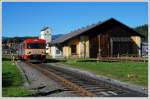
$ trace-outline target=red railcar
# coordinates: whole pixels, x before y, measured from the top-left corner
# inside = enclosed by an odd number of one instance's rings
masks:
[[[46,49],[45,44],[46,46],[46,41],[42,39],[34,38],[30,38],[32,39],[25,39],[19,46],[18,54],[20,58],[31,62],[44,62],[46,58]]]

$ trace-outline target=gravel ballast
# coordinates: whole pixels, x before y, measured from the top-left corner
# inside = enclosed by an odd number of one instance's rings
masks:
[[[39,71],[35,69],[20,61],[18,61],[16,62],[17,66],[21,72],[24,80],[24,82],[23,86],[28,89],[33,91],[34,92],[39,96],[43,96],[56,97],[76,97],[78,96],[70,91],[66,90],[65,89],[65,88],[53,80],[47,77],[43,74],[39,72]]]

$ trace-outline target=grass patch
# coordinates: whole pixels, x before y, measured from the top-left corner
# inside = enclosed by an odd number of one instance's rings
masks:
[[[80,69],[89,71],[99,75],[101,75],[113,78],[119,80],[135,84],[140,85],[147,87],[148,85],[148,63],[146,62],[134,62],[130,61],[122,62],[93,62],[95,61],[89,62],[82,62],[78,60],[69,60],[65,62],[61,62],[64,64],[67,64],[71,66],[72,67],[78,68]]]
[[[32,93],[26,89],[22,88],[21,86],[23,82],[22,76],[21,75],[18,69],[15,64],[11,64],[13,63],[9,60],[3,60],[2,63],[2,96],[6,97],[15,96],[30,96]]]
[[[26,89],[20,87],[16,87],[12,86],[14,87],[3,88],[2,92],[3,91],[2,95],[3,93],[3,97],[23,97],[32,96],[31,92],[30,92]]]

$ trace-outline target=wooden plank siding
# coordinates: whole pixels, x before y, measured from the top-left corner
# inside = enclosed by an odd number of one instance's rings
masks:
[[[98,40],[99,42],[98,36],[90,36],[89,39],[90,44],[89,42],[90,50],[90,58],[96,58],[98,54],[99,46],[98,46],[99,44]]]
[[[82,58],[85,57],[95,58],[104,57],[116,57],[126,55],[131,55],[131,54],[139,56],[138,55],[138,48],[137,43],[139,46],[140,42],[139,39],[140,37],[130,35],[128,32],[118,27],[115,27],[110,30],[100,33],[91,33],[87,35],[77,37],[72,39],[68,41],[68,51],[65,51],[65,53],[69,53],[66,55],[67,54],[63,54],[67,56],[70,57]],[[75,45],[76,47],[76,53],[72,53],[72,45]]]
[[[109,30],[106,31],[101,33],[96,33],[96,35],[90,35],[89,38],[90,36],[89,40],[90,44],[89,43],[90,49],[90,58],[107,57],[116,57],[126,55],[136,55],[138,56],[140,52],[138,52],[138,49],[140,49],[140,45],[141,41],[140,42],[140,37],[136,36],[133,35],[129,33],[129,32],[118,26],[116,27],[114,27]]]
[[[91,37],[90,38],[90,57],[92,58],[103,57],[107,57],[111,56],[111,48],[110,39],[108,34],[101,34]]]
[[[99,57],[110,57],[111,55],[111,49],[110,38],[108,34],[107,33],[105,34],[101,34],[100,37],[100,48],[101,56]]]
[[[112,19],[100,24],[100,23],[96,25],[92,25],[86,29],[85,28],[81,29],[78,30],[72,33],[68,34],[60,39],[56,40],[55,44],[56,43],[62,44],[66,44],[68,48],[68,50],[63,54],[69,57],[71,56],[81,58],[86,58],[90,57],[90,58],[109,57],[116,57],[124,55],[128,55],[131,56],[131,54],[135,56],[135,55],[140,56],[141,42],[141,37],[144,37],[139,33],[138,33],[131,28],[130,28],[123,24],[113,19]],[[75,49],[75,44],[76,46],[76,51],[72,51],[72,49]],[[72,47],[73,48],[70,47],[74,45],[74,48]],[[72,52],[74,53],[71,53]]]

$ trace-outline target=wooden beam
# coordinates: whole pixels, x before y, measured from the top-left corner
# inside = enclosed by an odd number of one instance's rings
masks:
[[[100,35],[99,33],[98,38],[99,49],[98,52],[98,57],[100,60],[101,55],[101,51],[100,42]]]
[[[113,41],[110,37],[110,41],[111,53],[111,58],[113,55]]]

